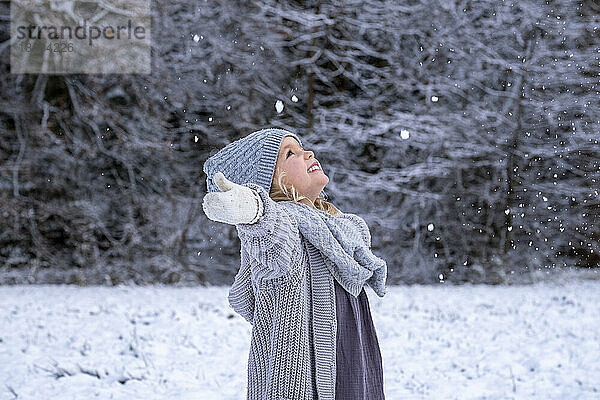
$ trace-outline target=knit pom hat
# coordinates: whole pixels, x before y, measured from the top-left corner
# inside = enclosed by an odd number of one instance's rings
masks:
[[[295,134],[286,130],[278,128],[265,128],[230,143],[206,160],[203,169],[207,177],[207,192],[221,191],[212,180],[215,173],[221,171],[228,180],[237,184],[254,183],[260,185],[269,193],[277,159],[281,143],[286,136],[292,136],[302,145],[300,138]]]

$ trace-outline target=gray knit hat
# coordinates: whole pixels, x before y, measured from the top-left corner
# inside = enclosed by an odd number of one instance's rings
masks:
[[[230,143],[206,160],[203,169],[207,177],[207,192],[221,191],[212,180],[215,173],[221,171],[228,180],[238,184],[253,183],[260,185],[269,193],[277,159],[282,140],[287,136],[292,136],[302,145],[300,138],[295,134],[286,130],[277,128],[265,128]]]

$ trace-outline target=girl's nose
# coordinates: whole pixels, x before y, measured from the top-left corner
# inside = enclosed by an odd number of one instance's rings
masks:
[[[312,156],[314,159],[314,154],[313,152],[309,150],[310,151],[305,151],[305,155],[308,154],[307,160],[308,159]]]

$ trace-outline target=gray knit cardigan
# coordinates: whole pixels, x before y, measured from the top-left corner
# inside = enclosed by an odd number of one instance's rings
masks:
[[[229,291],[228,300],[232,308],[253,325],[248,362],[248,375],[247,400],[314,400],[334,400],[336,376],[336,334],[337,326],[334,281],[335,273],[329,260],[300,233],[297,222],[289,210],[290,202],[276,202],[271,199],[265,189],[258,185],[249,183],[244,185],[256,190],[263,201],[264,214],[255,224],[236,224],[241,243],[241,266]],[[381,298],[385,292],[386,268],[382,274],[356,274],[349,278],[336,277],[342,286],[356,297],[364,286],[367,282]],[[369,229],[363,219],[354,214],[342,213],[336,218],[346,218],[356,224],[356,229],[369,248],[371,240]]]

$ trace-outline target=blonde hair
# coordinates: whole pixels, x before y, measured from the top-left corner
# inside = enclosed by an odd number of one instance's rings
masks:
[[[342,211],[338,209],[331,203],[325,200],[324,197],[317,197],[313,203],[309,198],[300,194],[293,185],[284,183],[284,179],[286,175],[285,171],[278,169],[279,173],[277,179],[273,179],[269,195],[274,201],[291,201],[308,205],[309,207],[325,211],[331,215],[336,216]]]

